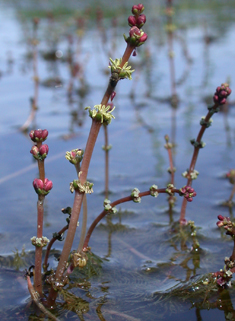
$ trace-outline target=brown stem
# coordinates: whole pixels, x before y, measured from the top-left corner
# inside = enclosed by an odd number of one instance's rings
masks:
[[[79,244],[77,250],[77,251],[79,254],[82,250],[85,237],[86,233],[87,221],[87,201],[86,194],[84,194],[83,201],[83,216],[81,232]]]
[[[87,251],[89,241],[92,233],[96,226],[106,215],[110,213],[109,211],[103,210],[95,220],[94,220],[89,229],[86,236],[83,247],[83,251]],[[130,201],[133,201],[133,197],[132,196],[128,196],[123,198],[122,198],[115,201],[110,204],[111,207]],[[142,197],[150,195],[151,192],[150,191],[147,191],[139,193],[139,197]],[[159,189],[155,190],[160,194],[163,193],[167,193],[166,190],[167,189]],[[173,189],[173,193],[179,193],[181,192],[177,189]]]
[[[27,280],[28,288],[30,294],[33,301],[37,306],[47,317],[53,319],[51,320],[59,321],[59,319],[54,316],[50,311],[48,311],[40,301],[40,297],[38,293],[35,290],[32,284],[29,276],[27,276]]]
[[[63,248],[58,266],[55,275],[55,279],[59,281],[63,275],[67,262],[71,249],[75,234],[80,212],[84,194],[77,191],[75,191],[75,195],[73,207],[68,231]],[[93,151],[100,128],[102,124],[92,119],[92,124],[87,142],[85,151],[81,167],[80,176],[80,181],[82,185],[86,182],[89,166]],[[107,89],[103,98],[100,105],[107,105],[109,98],[113,91],[115,87],[112,86],[113,83],[110,79]],[[127,43],[127,47],[122,58],[121,67],[127,62],[134,48],[128,45]],[[57,291],[52,286],[48,299],[49,306],[53,306],[57,295]]]
[[[194,146],[194,152],[191,161],[190,166],[188,171],[188,175],[187,186],[191,186],[192,184],[192,178],[191,180],[190,174],[194,171],[195,167],[199,152],[200,147],[199,147]],[[187,201],[184,197],[182,204],[181,210],[180,221],[182,224],[185,220],[185,218],[187,203]],[[205,126],[207,125],[201,125],[201,128],[199,132],[197,137],[196,142],[199,143],[201,142],[201,139],[207,127]],[[205,118],[205,122],[208,122],[212,116],[212,113],[209,111],[206,116]],[[216,104],[214,104],[213,109],[215,109],[219,106]]]
[[[42,161],[38,160],[39,177],[44,183],[45,177],[45,171],[44,164],[44,160]]]
[[[43,296],[42,281],[42,247],[40,247],[36,246],[35,253],[35,269],[34,284],[35,288],[38,292],[41,297]],[[45,196],[41,195],[38,195],[37,210],[37,238],[42,238],[43,234],[43,231],[44,207],[43,207]],[[39,177],[44,183],[45,177],[44,159],[43,161],[42,161],[38,160]],[[39,149],[42,144],[41,142],[37,142],[37,146]]]
[[[57,239],[57,237],[53,237],[48,244],[45,257],[44,260],[44,265],[43,263],[44,271],[45,272],[47,271],[48,261],[49,254],[52,246]],[[58,232],[58,236],[59,234],[60,236],[68,229],[68,225],[65,226]]]
[[[104,127],[105,143],[105,174],[105,198],[108,198],[109,190],[109,158],[108,141],[108,129],[106,125]]]
[[[40,246],[41,247],[36,246],[35,253],[35,268],[34,283],[35,289],[39,294],[42,298],[43,295],[42,284],[42,273],[41,269],[42,265],[42,247]],[[43,234],[43,215],[44,211],[43,204],[45,196],[40,195],[38,196],[37,209],[37,238],[42,238]]]
[[[62,277],[67,263],[68,257],[70,253],[74,238],[77,226],[77,224],[81,208],[84,193],[79,193],[76,189],[75,191],[75,195],[74,202],[71,215],[70,222],[63,249],[60,258],[57,269],[55,275],[55,280],[57,281],[61,280]],[[49,294],[48,301],[49,306],[53,306],[58,293],[57,290],[52,287]]]
[[[101,102],[102,105],[107,105],[110,97],[116,86],[117,82],[115,84],[112,80],[111,82],[111,77],[106,91]],[[128,62],[129,59],[132,53],[135,48],[129,44],[128,43],[124,53],[122,57],[122,60],[120,65],[121,69],[127,61]]]
[[[76,189],[75,194],[74,202],[71,215],[70,222],[64,245],[56,272],[55,279],[59,281],[61,278],[64,272],[73,242],[76,230],[84,194],[85,193],[80,193]],[[83,159],[80,172],[80,181],[83,185],[86,181],[89,166],[92,154],[99,131],[102,124],[92,119],[92,123]],[[48,298],[49,306],[53,306],[57,295],[57,291],[52,287]]]
[[[230,258],[230,260],[234,262],[235,260],[235,240],[234,238],[234,243],[233,252]]]
[[[174,168],[173,163],[172,150],[171,148],[167,148],[169,159],[170,168],[171,172],[171,184],[175,185],[174,184]]]

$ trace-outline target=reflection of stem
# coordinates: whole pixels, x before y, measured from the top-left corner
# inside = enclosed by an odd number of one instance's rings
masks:
[[[235,193],[235,184],[234,184],[231,194],[229,198],[228,202],[231,203]]]
[[[228,121],[228,106],[226,103],[223,107],[224,121],[224,126],[226,134],[227,140],[227,146],[231,146],[231,142],[230,127]]]
[[[171,29],[173,25],[172,17],[169,13],[167,16],[167,23],[169,30],[167,33],[168,37],[168,46],[170,70],[171,89],[171,92],[172,96],[176,94],[175,77],[175,71],[174,58],[173,45],[173,41],[174,35],[172,30],[169,29]],[[168,2],[167,7],[168,10],[172,10],[172,5],[171,1],[166,1]]]
[[[33,46],[34,50],[33,51],[33,69],[34,89],[34,96],[32,100],[31,106],[31,110],[30,114],[28,118],[22,126],[21,129],[21,131],[25,131],[27,130],[34,119],[35,117],[38,104],[38,89],[39,85],[38,66],[38,59],[37,40],[37,25],[38,24],[34,23],[34,27]]]

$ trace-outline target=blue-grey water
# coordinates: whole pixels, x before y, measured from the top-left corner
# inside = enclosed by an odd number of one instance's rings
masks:
[[[33,179],[38,177],[37,165],[29,152],[32,144],[28,136],[20,131],[30,112],[30,98],[34,96],[32,48],[30,43],[33,33],[32,17],[39,15],[38,36],[38,74],[39,78],[38,109],[34,120],[29,129],[40,128],[48,130],[49,154],[45,162],[46,176],[53,181],[53,189],[46,198],[44,235],[50,238],[66,224],[61,208],[73,205],[73,195],[69,190],[69,183],[77,177],[74,168],[64,157],[66,151],[76,148],[85,148],[91,121],[83,107],[99,104],[102,98],[108,82],[110,52],[113,59],[121,57],[126,46],[122,34],[129,31],[126,21],[129,3],[122,3],[123,9],[117,5],[116,23],[110,16],[107,5],[111,6],[111,1],[102,2],[104,18],[101,22],[104,29],[98,28],[94,18],[96,7],[94,2],[84,15],[68,1],[68,12],[58,14],[54,2],[32,3],[27,7],[22,1],[10,2],[0,1],[0,12],[0,111],[1,115],[0,130],[0,188],[1,198],[0,253],[1,257],[0,280],[0,310],[4,320],[43,320],[34,316],[34,309],[29,306],[30,298],[24,278],[24,269],[33,264],[33,248],[29,239],[36,234],[36,208],[37,196],[32,186]],[[216,223],[218,214],[233,217],[233,208],[222,207],[221,203],[229,198],[233,186],[223,176],[234,167],[235,123],[234,95],[232,91],[227,111],[213,115],[213,125],[206,130],[203,140],[207,144],[200,152],[196,167],[200,174],[193,184],[198,196],[187,207],[186,220],[194,220],[201,249],[197,257],[191,254],[192,238],[187,238],[185,248],[174,224],[179,218],[182,199],[178,195],[172,216],[169,216],[167,197],[164,193],[156,198],[144,197],[140,204],[128,203],[118,206],[119,212],[111,220],[113,225],[104,220],[93,233],[89,244],[94,254],[104,259],[98,274],[84,280],[82,271],[77,271],[71,278],[71,291],[73,295],[73,305],[59,306],[56,313],[61,320],[196,320],[233,320],[234,295],[232,288],[223,304],[213,304],[221,298],[217,292],[210,298],[207,310],[200,300],[183,298],[178,295],[169,295],[171,288],[176,285],[181,286],[193,276],[206,274],[223,268],[224,257],[232,254],[233,242],[217,228]],[[149,36],[147,42],[137,50],[137,57],[131,57],[130,63],[135,70],[132,80],[121,80],[116,89],[114,119],[108,127],[109,143],[113,145],[110,154],[109,181],[111,201],[129,195],[134,187],[145,192],[153,183],[163,188],[169,183],[170,177],[167,171],[169,164],[164,138],[167,133],[175,143],[174,154],[175,184],[178,189],[187,183],[181,174],[189,167],[193,149],[189,141],[198,135],[200,118],[207,113],[207,102],[211,105],[216,86],[228,81],[235,93],[234,80],[235,36],[234,5],[220,4],[216,1],[202,3],[198,8],[191,8],[191,2],[177,3],[176,14],[173,18],[177,27],[173,43],[176,80],[176,91],[180,101],[174,115],[170,102],[171,90],[167,35],[165,30],[164,3],[145,2],[147,21],[145,29]],[[94,182],[94,193],[88,196],[88,227],[103,209],[104,191],[104,134],[101,128],[90,166],[88,180]],[[82,79],[74,79],[74,86],[70,101],[68,97],[68,88],[71,77],[67,60],[69,48],[83,72]],[[85,20],[84,31],[76,33],[75,17],[84,16]],[[55,51],[60,58],[51,61],[43,58],[48,51]],[[16,253],[23,250],[25,254],[22,264],[16,262]],[[55,254],[62,249],[63,242],[55,242]],[[79,228],[73,245],[75,250],[79,241]],[[54,19],[46,14],[46,10],[55,11]],[[56,268],[56,261],[51,255],[50,266]],[[69,46],[68,35],[74,39]],[[83,4],[82,10],[90,7]]]

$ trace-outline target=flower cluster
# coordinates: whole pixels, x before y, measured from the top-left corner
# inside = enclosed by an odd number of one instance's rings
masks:
[[[166,190],[166,194],[167,192],[170,196],[174,196],[174,190],[175,188],[173,184],[168,184]]]
[[[110,205],[111,201],[107,199],[105,199],[104,202],[104,208],[105,210],[114,214],[117,212],[117,208],[115,206],[113,207]]]
[[[179,189],[180,190],[180,194],[178,195],[183,196],[184,196],[188,202],[192,202],[193,201],[193,197],[195,197],[197,195],[193,188],[190,186],[185,186]]]
[[[229,235],[234,236],[235,234],[235,224],[231,222],[230,218],[229,217],[225,217],[221,215],[218,215],[218,219],[220,220],[216,223],[218,227],[224,227],[225,231],[226,229],[226,234]]]
[[[134,16],[129,16],[128,18],[128,22],[131,27],[136,26],[139,28],[140,28],[145,24],[146,20],[146,16],[143,14],[142,13],[144,10],[144,6],[141,4],[137,5],[134,5],[132,8],[132,12]]]
[[[150,188],[150,195],[154,197],[157,197],[159,194],[157,190],[158,188],[158,186],[154,184],[154,186],[153,184]]]
[[[139,195],[140,192],[138,188],[134,188],[132,191],[131,196],[132,197],[134,202],[136,203],[140,203],[141,201],[141,199]]]
[[[32,141],[37,143],[38,142],[42,142],[46,140],[48,135],[48,131],[46,129],[42,130],[43,129],[37,129],[39,130],[34,130],[30,131],[29,135]]]
[[[192,145],[196,148],[204,148],[206,144],[205,142],[201,141],[199,142],[194,139],[191,139],[190,141]]]
[[[206,128],[210,127],[213,121],[214,120],[210,119],[207,121],[204,119],[207,118],[203,116],[202,118],[201,116],[200,124],[201,126],[205,126]]]
[[[232,276],[235,271],[235,264],[233,256],[229,257],[231,258],[225,257],[224,263],[225,261],[225,265],[223,271],[222,269],[218,272],[212,274],[217,278],[216,280],[217,284],[222,287],[228,286],[231,284],[231,280]],[[218,227],[222,227],[226,230],[226,234],[232,236],[230,237],[234,238],[235,232],[235,225],[231,220],[229,217],[225,217],[221,215],[218,215],[218,220],[220,220],[216,223]]]
[[[38,195],[43,195],[43,196],[47,195],[50,191],[52,189],[53,185],[52,181],[51,181],[46,178],[45,177],[44,183],[41,179],[35,178],[33,182],[33,186],[35,190]]]
[[[188,179],[190,179],[194,180],[198,177],[199,173],[197,170],[194,170],[190,172],[190,173],[189,175],[188,170],[184,172],[183,171],[182,176]]]
[[[87,181],[83,184],[81,184],[80,180],[72,180],[74,181],[70,183],[70,192],[73,193],[75,189],[76,191],[77,189],[80,193],[84,193],[89,194],[93,193],[93,188],[92,188],[94,184],[90,182]],[[79,175],[81,173],[80,171]]]
[[[80,163],[82,160],[84,152],[82,149],[74,149],[68,152],[66,152],[65,158],[71,163],[75,165]]]
[[[216,91],[213,97],[214,102],[219,105],[222,105],[226,103],[226,99],[231,93],[231,89],[230,89],[228,84],[226,83],[224,83],[220,86],[216,88]]]
[[[119,81],[119,79],[124,79],[126,79],[124,78],[131,80],[132,78],[131,74],[135,71],[133,70],[135,69],[131,70],[131,66],[128,66],[128,62],[127,62],[122,66],[124,67],[119,67],[121,66],[122,58],[118,58],[114,60],[110,58],[110,63],[109,67],[111,70],[111,72],[113,77],[117,77],[114,75],[116,72]],[[116,93],[115,93],[114,97],[111,100],[115,97]]]
[[[43,237],[43,236],[40,238],[39,238],[35,236],[34,235],[31,239],[32,245],[36,246],[37,247],[42,247],[46,246],[49,242],[49,239],[47,237]]]
[[[129,32],[129,38],[124,35],[125,41],[134,47],[137,47],[143,44],[147,39],[147,34],[141,29],[140,28],[144,25],[146,21],[146,16],[142,13],[144,10],[144,6],[142,5],[143,4],[133,5],[132,10],[133,16],[129,16],[128,19],[128,23],[131,27],[131,28]]]
[[[35,159],[43,161],[41,160],[44,160],[46,158],[49,151],[49,148],[47,144],[45,144],[41,145],[38,149],[38,146],[34,145],[31,149],[30,152],[33,156]]]
[[[93,110],[92,111],[90,107],[85,107],[85,111],[87,108],[89,111],[89,116],[93,119],[102,123],[105,123],[106,125],[110,124],[111,120],[116,118],[111,114],[115,108],[114,106],[113,109],[110,105],[106,106],[101,104],[99,105],[95,105]]]
[[[230,269],[226,270],[226,264],[224,270],[221,269],[219,272],[213,273],[212,272],[212,276],[216,277],[216,282],[219,286],[225,288],[223,287],[231,286],[231,280],[233,272]],[[226,261],[226,259],[230,259],[229,258],[225,258],[225,263]]]
[[[86,266],[88,259],[87,255],[83,252],[80,253],[76,252],[72,254],[72,260],[74,267],[78,267],[77,266],[81,268],[85,266]]]

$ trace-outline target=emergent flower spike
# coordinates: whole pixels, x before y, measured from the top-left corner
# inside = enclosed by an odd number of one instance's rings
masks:
[[[131,66],[128,66],[128,62],[125,63],[123,67],[120,67],[122,60],[122,58],[113,60],[110,58],[111,65],[110,63],[109,67],[111,70],[112,75],[113,74],[115,73],[119,76],[117,76],[118,80],[121,79],[126,79],[124,78],[131,80],[132,78],[131,74],[135,71],[133,70],[135,69],[131,70]]]
[[[112,119],[115,119],[115,117],[111,114],[115,108],[114,106],[111,110],[110,107],[110,105],[107,106],[103,105],[99,104],[101,105],[95,105],[93,110],[92,111],[90,107],[85,107],[85,111],[87,108],[89,111],[89,116],[93,119],[97,121],[100,121],[101,123],[110,124]]]

